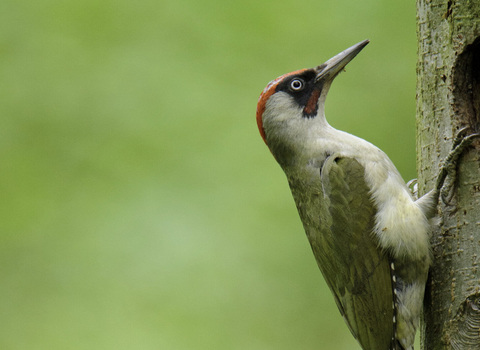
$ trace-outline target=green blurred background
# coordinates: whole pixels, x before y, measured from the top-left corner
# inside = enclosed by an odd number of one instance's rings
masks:
[[[0,349],[250,349],[359,349],[339,314],[313,258],[283,174],[259,136],[255,120],[256,99],[269,81],[289,71],[317,65],[357,42],[368,38],[372,41],[335,82],[327,99],[326,114],[331,125],[371,141],[389,154],[406,180],[415,177],[414,129],[416,40],[414,3],[376,0],[300,1],[251,0],[227,2],[215,0],[119,1],[3,0],[0,4],[0,186],[1,190],[0,231]]]

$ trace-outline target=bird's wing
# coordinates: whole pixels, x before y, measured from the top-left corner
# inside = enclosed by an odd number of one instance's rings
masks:
[[[315,257],[326,281],[334,295],[337,305],[353,334],[364,350],[385,350],[398,348],[392,339],[395,332],[391,270],[388,254],[379,249],[373,233],[376,210],[365,177],[363,166],[355,159],[330,156],[323,165],[321,172],[323,196],[320,207],[320,222],[317,228],[310,228],[308,234]]]

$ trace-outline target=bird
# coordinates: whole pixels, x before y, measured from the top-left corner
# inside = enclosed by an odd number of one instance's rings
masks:
[[[466,136],[460,131],[454,142],[452,150],[440,171],[433,189],[418,199],[408,187],[393,163],[383,151],[365,140],[330,126],[325,117],[324,108],[327,94],[333,81],[346,66],[370,41],[364,40],[341,52],[317,67],[298,70],[281,76],[270,82],[261,93],[257,104],[256,119],[260,135],[286,175],[298,212],[318,266],[351,333],[363,350],[412,350],[419,323],[428,273],[432,260],[430,238],[435,219],[437,205],[446,176],[453,176],[459,155],[470,145],[475,135]]]

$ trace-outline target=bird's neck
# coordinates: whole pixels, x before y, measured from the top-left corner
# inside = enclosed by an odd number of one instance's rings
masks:
[[[324,152],[323,147],[319,147],[319,141],[329,139],[331,134],[337,131],[329,125],[324,116],[323,109],[319,109],[319,113],[312,119],[306,118],[291,124],[286,128],[282,128],[280,132],[275,133],[268,141],[269,146],[272,153],[278,162],[286,172],[289,169],[304,165],[317,159],[324,157]]]

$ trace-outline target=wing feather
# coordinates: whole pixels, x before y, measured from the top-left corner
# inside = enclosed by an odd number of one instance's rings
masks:
[[[376,211],[364,174],[364,167],[356,159],[331,156],[327,160],[321,170],[322,193],[318,197],[324,197],[314,201],[318,204],[318,220],[313,219],[314,214],[306,212],[306,207],[296,200],[300,215],[304,217],[305,228],[316,259],[322,273],[335,298],[337,305],[353,335],[365,350],[387,350],[392,348],[392,337],[394,336],[392,279],[388,254],[379,249],[373,234],[373,230]]]

